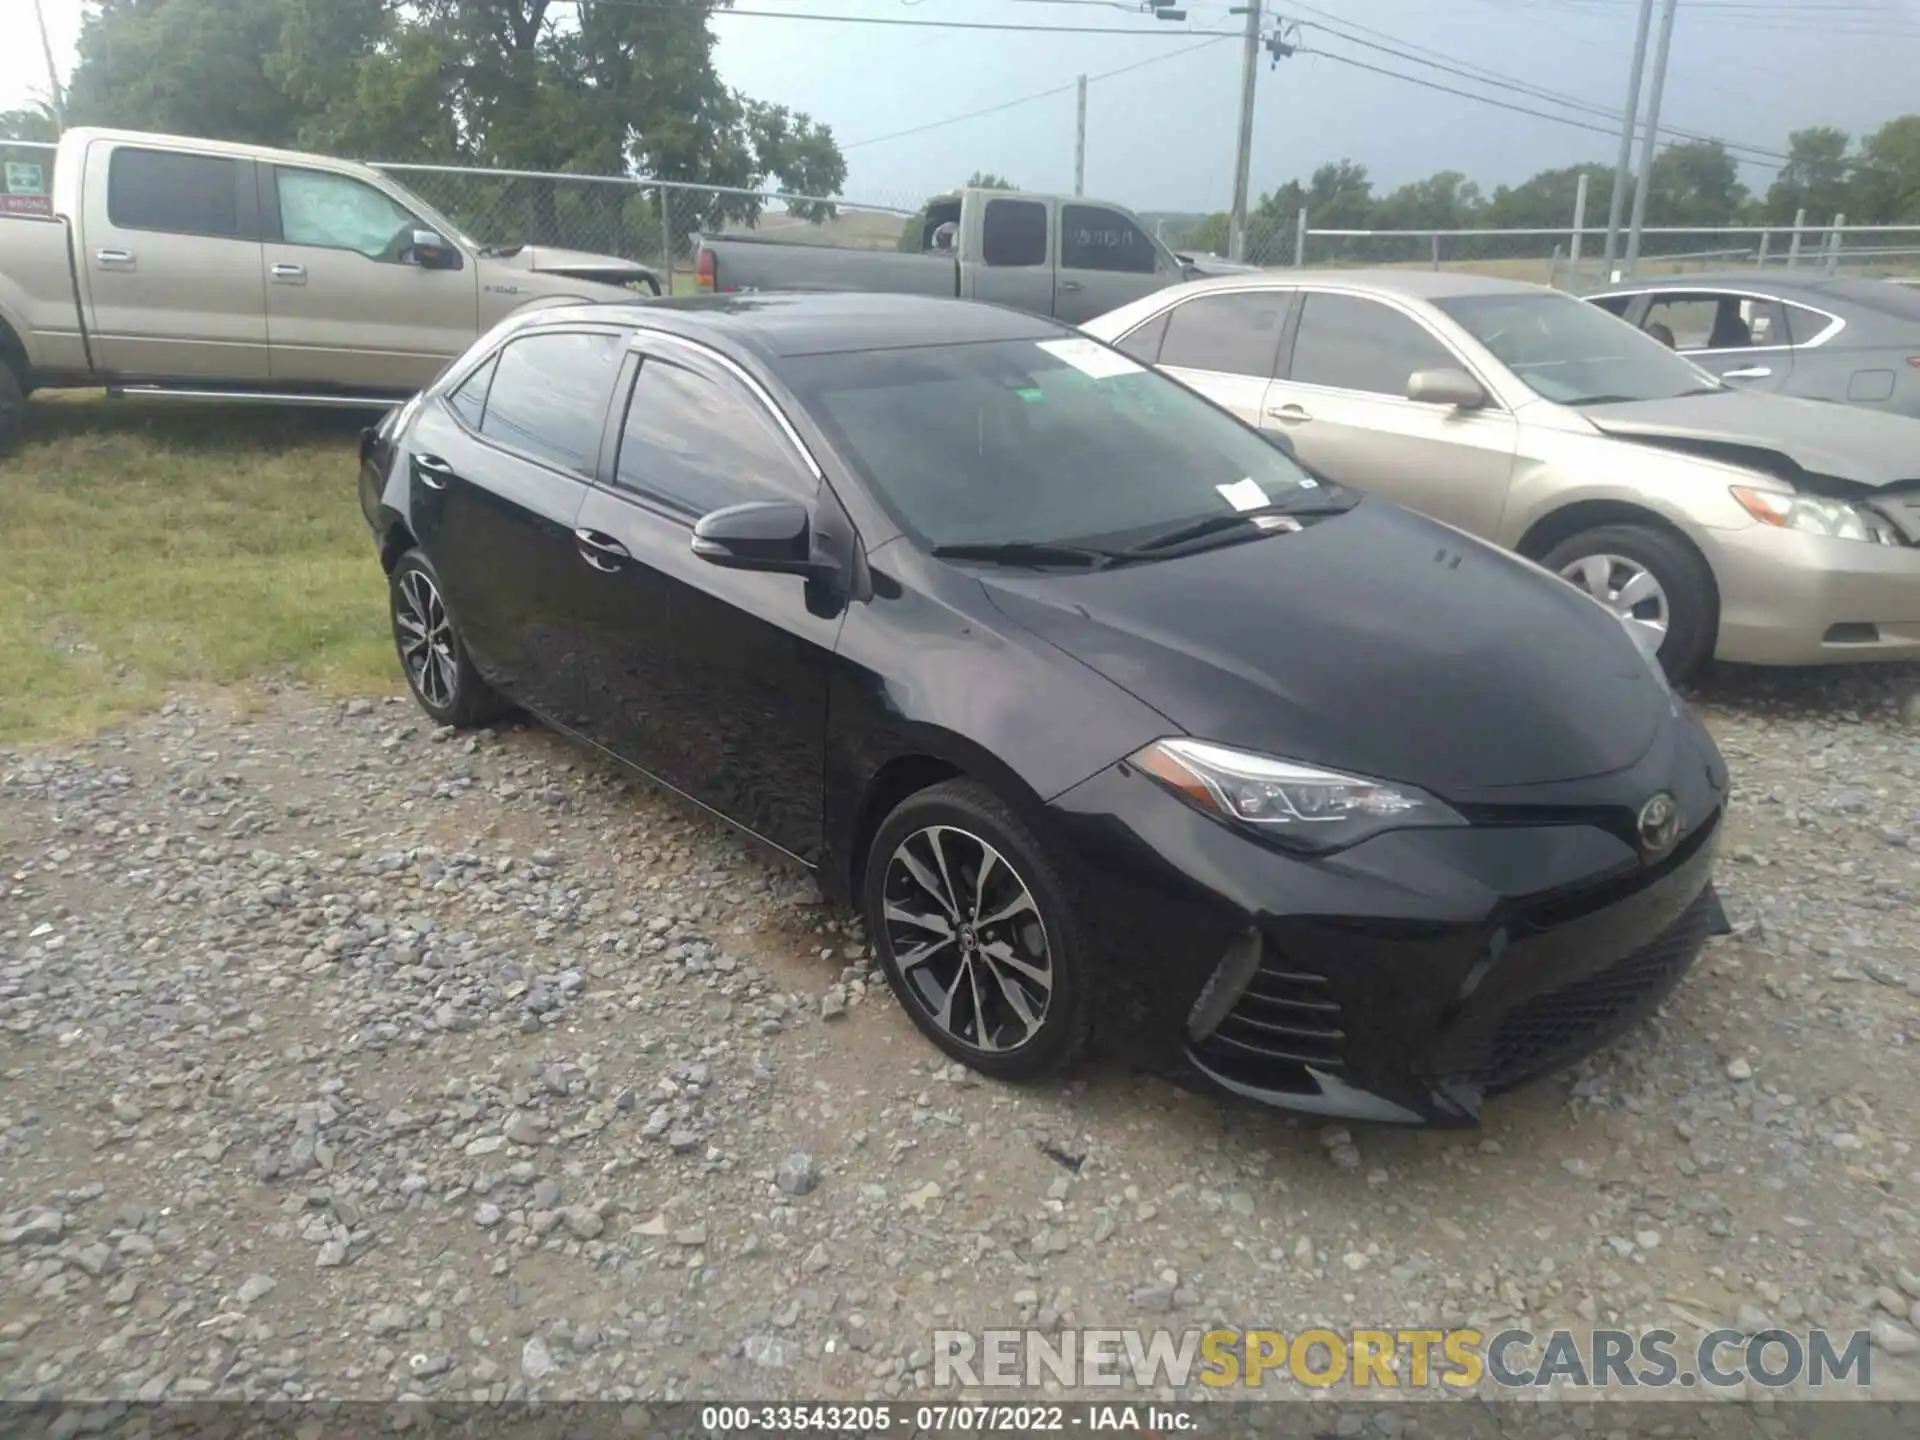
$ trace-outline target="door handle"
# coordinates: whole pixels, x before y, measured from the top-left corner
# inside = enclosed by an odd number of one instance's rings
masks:
[[[1755,379],[1768,377],[1771,373],[1770,367],[1761,366],[1738,369],[1721,372],[1721,379]]]
[[[422,483],[429,488],[437,491],[446,489],[449,481],[456,475],[453,468],[445,461],[434,455],[416,455],[413,461],[415,471]]]
[[[1267,407],[1265,413],[1270,418],[1288,424],[1295,424],[1310,421],[1312,417],[1302,406],[1292,403]]]
[[[105,247],[96,250],[96,261],[103,268],[129,270],[135,268],[135,257],[132,251],[121,248]]]
[[[306,271],[302,265],[284,262],[277,262],[272,264],[270,272],[273,279],[281,283],[304,284],[306,279]]]
[[[630,552],[620,542],[602,533],[589,529],[581,528],[574,531],[581,558],[594,568],[603,572],[611,573],[621,568],[620,562],[630,558]]]
[[[1083,288],[1081,282],[1070,280],[1061,280],[1058,287],[1063,291],[1070,292],[1079,292]]]

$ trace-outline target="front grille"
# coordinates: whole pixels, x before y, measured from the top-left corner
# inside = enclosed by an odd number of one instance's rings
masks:
[[[1257,1089],[1312,1093],[1318,1088],[1306,1073],[1308,1067],[1336,1074],[1345,1068],[1345,1037],[1340,1006],[1323,976],[1284,969],[1268,953],[1250,980],[1246,989],[1212,1032],[1194,1044],[1194,1056],[1215,1073]]]
[[[1709,890],[1656,939],[1606,969],[1561,988],[1535,996],[1504,1014],[1488,1038],[1457,1047],[1439,1066],[1444,1074],[1490,1092],[1512,1087],[1534,1075],[1568,1063],[1591,1050],[1651,1012],[1681,978],[1714,925],[1715,902]]]

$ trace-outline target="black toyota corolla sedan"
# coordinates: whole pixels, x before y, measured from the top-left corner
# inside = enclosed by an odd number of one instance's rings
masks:
[[[1727,777],[1715,746],[1616,618],[1568,584],[1454,530],[1320,480],[1226,412],[1099,343],[1024,313],[952,301],[850,296],[734,297],[546,310],[505,323],[363,441],[360,496],[388,575],[398,656],[417,701],[437,722],[471,726],[518,705],[812,867],[826,891],[857,903],[900,1003],[937,1046],[985,1073],[1015,1080],[1058,1070],[1091,1043],[1156,1070],[1316,1115],[1471,1123],[1484,1095],[1586,1052],[1653,1008],[1724,920],[1710,881]]]

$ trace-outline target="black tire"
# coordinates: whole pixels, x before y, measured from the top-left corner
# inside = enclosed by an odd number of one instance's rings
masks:
[[[1712,574],[1704,560],[1683,537],[1657,527],[1628,524],[1609,524],[1582,531],[1556,544],[1541,559],[1542,566],[1558,574],[1576,562],[1593,556],[1619,556],[1644,568],[1657,581],[1667,600],[1667,630],[1657,656],[1669,677],[1676,682],[1687,678],[1713,653],[1718,628],[1718,595]]]
[[[462,729],[485,725],[506,713],[510,708],[476,671],[442,598],[443,588],[436,571],[421,551],[414,549],[403,553],[390,572],[390,619],[403,674],[416,703],[437,723]],[[425,646],[419,622],[425,620]]]
[[[0,455],[10,453],[17,445],[25,428],[26,389],[13,362],[0,358]]]
[[[998,795],[974,780],[956,779],[922,790],[902,801],[880,825],[868,854],[862,886],[862,906],[875,951],[897,998],[920,1030],[949,1056],[991,1077],[1011,1081],[1031,1080],[1062,1072],[1082,1054],[1091,1025],[1088,943],[1070,888],[1029,827]],[[916,886],[908,864],[896,862],[897,852],[911,841],[910,855],[929,856],[929,832],[938,832],[959,911],[952,939],[941,944],[938,931],[889,919],[889,906],[925,904],[936,920],[956,909]],[[912,977],[903,971],[902,949],[909,937],[923,933],[935,953],[916,962],[906,949]],[[1023,887],[1033,906],[1032,922],[1019,909],[1010,919],[992,920],[992,913],[1018,904],[1016,886]],[[933,997],[946,988],[952,975],[951,1031],[937,1017]],[[969,916],[989,915],[977,946],[964,942]],[[1051,983],[1043,992],[1032,977],[1034,955],[1044,955]],[[991,847],[992,862],[970,859],[968,842]],[[966,1035],[970,1017],[974,1033],[1005,1045],[988,1049]],[[1017,970],[995,955],[1018,957],[1029,969]],[[989,876],[983,896],[976,882],[983,867]],[[1025,999],[1027,1015],[1019,1013],[1016,993]],[[1044,992],[1044,1007],[1035,1009],[1034,998]],[[974,982],[993,982],[976,992]]]

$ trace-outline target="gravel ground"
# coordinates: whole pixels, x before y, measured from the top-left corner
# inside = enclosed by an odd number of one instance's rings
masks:
[[[91,743],[0,758],[0,1398],[900,1397],[928,1394],[931,1332],[949,1326],[1643,1325],[1872,1328],[1876,1391],[1920,1394],[1920,1182],[1914,1064],[1920,1043],[1920,706],[1913,672],[1716,675],[1699,698],[1737,779],[1720,881],[1737,934],[1716,942],[1655,1020],[1580,1068],[1492,1102],[1478,1133],[1331,1128],[1201,1096],[1099,1065],[1060,1085],[983,1084],[920,1040],[873,970],[856,922],[729,832],[539,730],[438,733],[403,700],[324,702],[301,690],[194,697]]]

